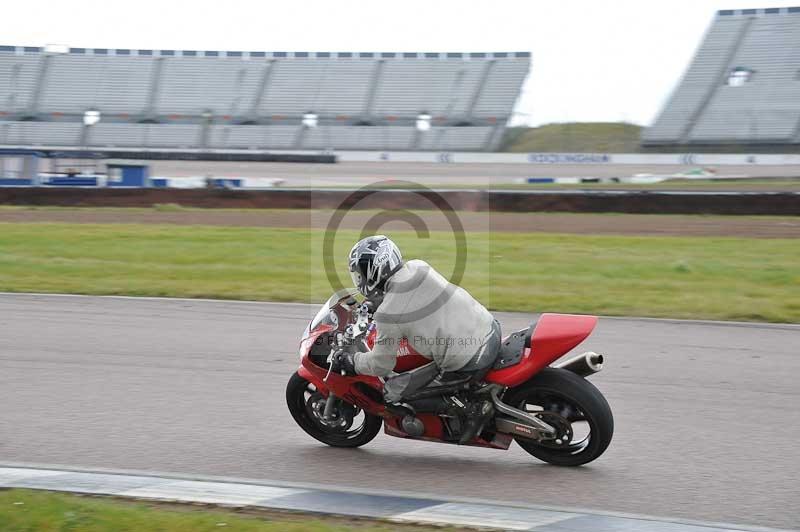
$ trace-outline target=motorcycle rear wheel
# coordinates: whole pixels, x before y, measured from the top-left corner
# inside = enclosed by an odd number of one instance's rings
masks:
[[[319,441],[333,447],[339,447],[352,448],[361,446],[369,442],[377,436],[382,426],[382,418],[366,413],[351,405],[344,405],[356,415],[352,416],[349,423],[342,423],[343,427],[329,427],[317,420],[309,407],[309,397],[314,394],[319,393],[310,382],[295,372],[287,383],[286,394],[287,406],[296,423],[308,434]],[[361,419],[353,420],[353,416]]]
[[[539,416],[545,421],[556,425],[561,424],[567,431],[568,435],[562,443],[548,442],[540,442],[520,437],[514,439],[526,452],[541,460],[558,466],[579,466],[595,460],[606,450],[612,439],[614,426],[612,413],[607,401],[596,387],[587,380],[567,370],[558,368],[545,368],[528,382],[507,392],[503,399],[506,403]],[[585,425],[588,429],[585,436],[577,438],[572,429],[578,424]]]

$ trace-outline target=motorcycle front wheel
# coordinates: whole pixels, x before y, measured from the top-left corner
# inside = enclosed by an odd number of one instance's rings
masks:
[[[565,369],[555,368],[545,368],[529,381],[516,388],[509,390],[503,398],[503,402],[535,415],[555,428],[559,434],[555,440],[537,441],[520,437],[514,439],[528,453],[548,463],[561,466],[576,466],[588,463],[602,455],[611,442],[614,426],[612,413],[607,401],[596,387],[587,380]]]
[[[329,420],[323,419],[322,413],[326,400],[320,391],[309,381],[295,373],[289,380],[286,390],[287,405],[292,416],[299,426],[309,435],[321,442],[334,447],[358,447],[367,443],[376,437],[382,426],[382,418],[367,413],[353,405],[340,401],[334,412],[334,416]]]

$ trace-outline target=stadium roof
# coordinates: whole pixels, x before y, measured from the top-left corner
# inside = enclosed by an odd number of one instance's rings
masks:
[[[63,52],[50,51],[49,47],[0,45],[0,52],[29,53],[65,53],[81,55],[120,56],[197,57],[223,57],[260,59],[287,58],[364,59],[497,59],[513,57],[518,58],[528,58],[532,55],[528,51],[468,52],[318,52],[296,51],[292,52],[282,51],[240,51],[194,50],[120,49],[106,48],[81,48],[65,47]],[[61,48],[54,45],[53,50]]]

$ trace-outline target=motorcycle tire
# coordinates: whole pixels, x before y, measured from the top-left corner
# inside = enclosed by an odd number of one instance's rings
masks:
[[[287,384],[286,393],[287,406],[296,423],[308,434],[319,441],[333,447],[353,448],[361,446],[369,442],[377,436],[382,426],[382,418],[363,412],[364,418],[363,423],[354,430],[344,432],[327,429],[313,419],[307,408],[305,395],[311,383],[297,373],[294,373]]]
[[[558,448],[542,444],[534,440],[518,437],[514,439],[526,452],[541,460],[554,465],[565,466],[578,466],[588,463],[602,455],[611,442],[614,426],[613,417],[609,404],[599,390],[586,379],[566,369],[554,368],[546,368],[525,383],[508,391],[503,398],[503,402],[521,409],[526,403],[533,404],[540,402],[542,397],[549,397],[551,402],[561,400],[566,404],[570,404],[580,412],[580,421],[588,424],[590,430],[588,440],[581,448],[576,444]]]

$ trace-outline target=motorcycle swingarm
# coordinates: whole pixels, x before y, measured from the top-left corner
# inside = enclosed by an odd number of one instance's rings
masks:
[[[495,426],[498,432],[535,440],[549,439],[547,437],[542,435],[542,431],[537,428],[506,417],[497,417],[495,420]]]
[[[518,409],[504,403],[500,399],[497,395],[497,389],[492,389],[490,395],[495,408],[500,413],[509,417],[498,417],[494,420],[498,431],[532,439],[539,440],[554,439],[557,433],[555,428],[532,414]]]

